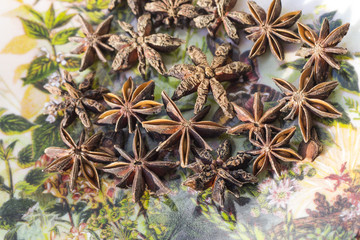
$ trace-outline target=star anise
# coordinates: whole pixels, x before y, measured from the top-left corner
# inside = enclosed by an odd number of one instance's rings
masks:
[[[74,189],[76,180],[80,173],[84,176],[91,186],[97,189],[100,189],[100,183],[98,174],[93,162],[107,163],[115,160],[115,157],[107,153],[100,151],[95,151],[99,146],[102,139],[102,133],[98,133],[93,135],[85,141],[85,131],[82,132],[77,145],[66,130],[61,127],[60,130],[62,140],[68,148],[67,149],[56,147],[50,147],[45,149],[45,153],[51,158],[57,158],[44,169],[45,172],[59,172],[61,173],[71,168],[70,179],[70,189]]]
[[[143,11],[142,9],[144,4],[144,0],[127,0],[127,3],[129,7],[133,13],[133,14],[137,16],[141,15],[142,11]],[[110,2],[108,8],[110,11],[114,10],[117,5],[120,4],[121,0],[110,0]]]
[[[340,26],[330,32],[329,22],[326,17],[323,21],[319,35],[313,30],[308,26],[301,23],[298,23],[299,34],[301,38],[309,47],[301,47],[297,53],[298,56],[306,57],[304,58],[310,57],[307,62],[304,66],[303,69],[313,66],[314,67],[315,81],[320,82],[326,81],[329,68],[329,66],[338,70],[340,69],[339,63],[335,60],[333,55],[345,54],[348,52],[346,48],[336,47],[336,46],[348,32],[350,24],[348,23]]]
[[[244,184],[257,182],[257,178],[250,173],[243,170],[252,158],[250,155],[240,151],[235,157],[231,157],[231,147],[230,142],[227,140],[221,144],[217,150],[217,158],[214,159],[209,150],[205,149],[200,150],[196,149],[197,155],[196,162],[189,165],[188,168],[194,170],[195,174],[188,177],[186,181],[182,184],[198,191],[203,191],[211,187],[212,189],[212,199],[223,207],[224,205],[225,191],[228,190],[238,198],[240,195],[239,190]]]
[[[156,148],[146,153],[146,151],[139,128],[137,127],[134,135],[132,148],[134,157],[130,155],[118,146],[115,144],[115,148],[124,160],[111,163],[103,168],[103,171],[113,174],[117,177],[121,178],[120,183],[116,186],[124,188],[132,186],[133,201],[138,202],[143,194],[146,186],[150,192],[158,196],[170,193],[170,189],[165,186],[159,178],[165,175],[170,171],[174,169],[178,166],[178,162],[160,161],[156,161]]]
[[[253,114],[244,108],[239,106],[234,103],[232,103],[238,119],[244,123],[233,127],[228,129],[227,133],[232,134],[240,134],[248,131],[250,136],[253,132],[257,132],[263,135],[264,131],[264,127],[267,123],[269,127],[276,131],[280,131],[280,129],[274,126],[268,124],[276,120],[281,108],[283,107],[285,103],[281,103],[269,109],[264,113],[263,110],[264,106],[261,100],[260,93],[257,91],[254,95],[253,106]]]
[[[337,81],[322,82],[314,86],[313,81],[313,72],[311,67],[304,70],[300,77],[298,89],[290,83],[282,79],[274,78],[275,83],[286,96],[280,101],[285,101],[286,105],[280,111],[291,111],[284,119],[287,120],[293,120],[297,115],[298,117],[299,124],[305,143],[310,139],[310,133],[312,126],[312,115],[314,114],[323,118],[338,118],[343,115],[330,104],[324,101],[338,85]]]
[[[145,6],[145,10],[156,16],[155,22],[161,22],[168,27],[173,25],[177,26],[181,26],[185,22],[199,15],[193,5],[192,6],[191,0],[157,0],[159,1],[148,2]]]
[[[265,169],[266,169],[269,164],[278,177],[282,174],[280,172],[281,168],[281,161],[286,162],[295,162],[303,160],[300,155],[290,148],[283,147],[286,145],[288,145],[291,139],[295,132],[296,128],[295,126],[289,128],[281,131],[272,138],[272,133],[271,128],[267,125],[265,125],[265,134],[261,134],[257,132],[253,132],[256,136],[256,141],[253,134],[249,138],[250,142],[259,149],[257,150],[247,151],[251,154],[259,155],[256,159],[253,164],[253,174],[257,175]]]
[[[248,1],[247,3],[253,17],[259,26],[249,27],[244,30],[249,33],[246,38],[255,42],[249,54],[250,57],[253,57],[264,54],[266,50],[268,44],[272,52],[279,60],[283,60],[284,56],[283,48],[280,42],[280,40],[292,43],[300,43],[300,38],[292,31],[288,29],[293,26],[300,17],[301,15],[301,11],[296,11],[288,13],[280,17],[281,11],[281,0],[273,0],[266,15],[264,9],[259,6],[253,1]]]
[[[157,149],[160,150],[171,146],[180,140],[179,147],[180,160],[182,168],[188,166],[188,158],[190,150],[190,146],[192,137],[202,148],[211,150],[211,148],[202,137],[202,135],[207,136],[218,136],[226,131],[226,127],[220,125],[214,122],[208,121],[201,121],[210,110],[210,106],[206,107],[189,120],[185,119],[176,105],[167,95],[163,90],[162,95],[162,99],[167,113],[172,120],[164,119],[159,119],[142,122],[143,127],[148,131],[156,132],[161,134],[170,135],[167,140],[161,143]]]
[[[88,129],[91,125],[91,122],[87,112],[89,111],[96,113],[104,112],[105,108],[102,104],[98,102],[102,99],[102,94],[108,92],[108,89],[100,87],[96,89],[92,89],[93,79],[94,81],[95,74],[94,72],[87,75],[82,83],[79,84],[79,87],[73,80],[71,74],[66,71],[63,72],[65,82],[62,84],[65,88],[65,90],[55,87],[50,86],[45,89],[54,94],[59,96],[64,97],[64,101],[61,105],[61,107],[64,111],[64,117],[62,121],[62,126],[65,127],[69,126],[75,119],[77,115],[84,126]]]
[[[96,54],[102,62],[106,63],[107,61],[103,54],[101,49],[109,50],[110,51],[114,50],[104,42],[112,35],[108,34],[110,29],[111,23],[113,16],[110,16],[101,23],[98,26],[94,32],[94,30],[90,23],[85,20],[81,15],[79,15],[82,25],[81,29],[85,37],[70,37],[69,41],[73,42],[80,43],[80,45],[70,52],[76,54],[80,54],[85,52],[85,53],[82,59],[81,64],[79,71],[83,71],[92,65],[95,62]]]
[[[134,85],[133,81],[130,76],[127,81],[123,84],[122,91],[122,96],[118,96],[112,93],[108,93],[104,95],[104,100],[112,109],[107,111],[103,113],[98,117],[100,119],[96,122],[103,124],[115,124],[115,132],[123,128],[127,125],[130,133],[132,133],[134,129],[136,121],[141,122],[144,120],[145,115],[149,115],[159,113],[161,110],[162,104],[152,100],[154,99],[153,94],[155,86],[153,80],[143,83],[134,89]]]
[[[108,41],[110,45],[114,47],[118,52],[113,62],[112,67],[114,71],[122,71],[128,69],[137,61],[139,61],[138,69],[144,78],[146,74],[146,68],[147,62],[161,74],[165,74],[166,68],[158,51],[165,52],[169,52],[175,50],[181,45],[183,41],[179,39],[163,33],[150,34],[152,28],[151,15],[148,13],[139,17],[137,27],[137,32],[135,32],[132,26],[125,22],[119,21],[118,23],[123,30],[130,35],[130,37],[124,34],[111,36]]]
[[[237,79],[243,74],[251,70],[251,66],[239,61],[236,61],[228,63],[231,50],[231,45],[228,43],[223,43],[215,50],[215,55],[210,65],[208,64],[206,56],[200,49],[194,46],[191,46],[186,50],[194,65],[186,64],[181,64],[175,65],[169,70],[167,74],[182,80],[175,91],[171,99],[175,101],[196,91],[198,95],[194,108],[194,113],[196,114],[200,112],[207,100],[207,96],[210,90],[212,91],[215,100],[222,109],[225,115],[232,118],[234,114],[232,105],[229,101],[227,97],[226,91],[220,82],[225,81],[229,81]]]
[[[238,29],[239,25],[254,25],[255,23],[250,14],[240,11],[230,11],[236,4],[237,0],[198,0],[197,5],[204,9],[206,13],[205,15],[201,15],[193,19],[195,27],[200,28],[204,28],[206,27],[210,35],[210,36],[214,37],[222,23],[227,34],[234,42],[239,43],[239,36]]]

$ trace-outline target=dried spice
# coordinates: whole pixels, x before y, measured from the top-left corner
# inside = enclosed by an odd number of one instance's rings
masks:
[[[168,27],[173,25],[178,26],[182,26],[189,20],[199,15],[193,5],[191,0],[160,0],[146,3],[145,7],[144,7],[146,11],[154,15],[155,17],[155,22],[160,22],[164,24]]]
[[[115,124],[115,132],[123,128],[127,125],[130,133],[132,133],[135,127],[136,121],[141,122],[143,121],[145,116],[155,114],[161,111],[162,104],[152,100],[154,99],[153,94],[155,86],[154,82],[152,80],[144,83],[135,88],[133,81],[130,76],[127,81],[123,84],[122,91],[122,96],[118,96],[114,94],[110,93],[105,94],[104,97],[105,102],[113,109],[106,111],[99,116],[97,123],[104,124]]]
[[[190,150],[191,139],[193,139],[203,148],[211,150],[211,148],[201,136],[218,136],[225,132],[226,128],[214,122],[208,121],[201,121],[209,111],[211,107],[206,107],[189,120],[185,119],[176,105],[167,95],[163,90],[162,95],[162,99],[167,113],[172,120],[164,119],[159,119],[142,122],[143,127],[148,131],[160,133],[161,134],[170,135],[165,141],[160,144],[157,150],[163,149],[172,146],[180,140],[179,147],[180,160],[182,168],[188,166],[188,158]]]
[[[257,150],[247,151],[251,154],[259,155],[255,160],[253,164],[253,174],[256,175],[265,170],[269,164],[278,177],[281,175],[281,161],[286,162],[295,162],[303,160],[300,155],[290,148],[286,148],[295,132],[296,128],[295,126],[289,128],[281,131],[272,138],[272,132],[271,128],[267,125],[265,125],[265,132],[264,136],[254,131],[254,135],[258,138],[255,140],[253,135],[249,137],[250,142],[259,149]]]
[[[144,3],[144,0],[127,0],[127,3],[132,12],[137,16],[141,15]],[[110,11],[115,9],[116,6],[120,4],[121,0],[110,0],[110,2],[108,8]]]
[[[63,72],[65,82],[63,84],[65,91],[60,88],[49,86],[46,89],[53,94],[63,97],[64,101],[58,106],[59,110],[64,110],[64,117],[62,121],[62,126],[65,127],[69,126],[76,118],[78,116],[85,128],[89,128],[91,125],[91,123],[88,112],[89,111],[96,113],[104,112],[105,108],[102,104],[98,102],[102,99],[102,94],[108,92],[108,89],[100,87],[96,89],[92,89],[93,81],[95,76],[94,72],[87,75],[82,83],[79,84],[79,87],[73,80],[71,74],[66,71]]]
[[[110,29],[111,23],[113,16],[110,16],[101,23],[98,26],[94,32],[94,30],[90,23],[85,20],[80,14],[79,16],[82,24],[81,29],[85,37],[70,37],[69,41],[73,42],[80,43],[80,45],[70,52],[74,54],[79,54],[84,53],[79,71],[83,71],[92,65],[95,61],[97,56],[102,62],[106,63],[107,61],[105,57],[102,52],[102,49],[113,51],[113,49],[104,42],[112,35],[108,34]]]
[[[227,140],[221,144],[217,150],[217,157],[213,158],[211,152],[207,149],[196,150],[197,153],[196,162],[189,165],[188,168],[192,169],[196,174],[189,176],[183,184],[197,191],[203,191],[211,187],[212,189],[212,199],[223,207],[224,205],[225,191],[227,190],[233,194],[238,198],[240,196],[239,189],[242,186],[247,183],[253,183],[257,182],[257,178],[250,173],[246,172],[243,168],[246,168],[247,164],[252,158],[250,155],[240,151],[235,157],[231,157],[231,143]]]
[[[111,163],[103,168],[103,171],[110,173],[121,179],[117,186],[123,188],[132,187],[132,196],[134,202],[138,202],[143,194],[146,186],[151,193],[157,196],[167,194],[171,191],[165,186],[159,178],[165,175],[170,171],[174,169],[178,166],[178,162],[160,161],[156,161],[156,148],[146,153],[146,151],[139,128],[137,127],[134,134],[132,149],[133,147],[133,156],[130,155],[118,146],[114,146],[124,160]]]
[[[293,26],[301,16],[301,11],[296,11],[285,14],[282,16],[280,16],[282,7],[281,4],[281,0],[273,0],[266,15],[265,10],[258,5],[253,1],[248,1],[247,3],[253,17],[259,26],[249,27],[244,30],[248,32],[247,39],[254,41],[254,44],[249,54],[250,58],[264,54],[266,51],[267,45],[269,45],[272,52],[279,60],[284,60],[284,52],[280,40],[287,42],[294,43],[300,43],[300,38],[292,31],[288,29]]]
[[[293,120],[297,115],[298,117],[299,126],[304,140],[307,143],[310,138],[310,133],[312,126],[312,122],[313,114],[323,118],[338,118],[343,115],[330,104],[324,101],[338,85],[338,82],[334,81],[320,83],[314,86],[313,73],[312,69],[310,68],[304,70],[300,77],[298,89],[290,83],[284,80],[276,78],[273,79],[275,83],[286,96],[279,102],[283,101],[287,104],[280,110],[284,112],[291,111],[283,120]]]
[[[234,114],[233,107],[227,97],[226,91],[221,84],[222,81],[229,81],[238,79],[242,75],[251,70],[251,66],[239,61],[236,61],[228,63],[229,57],[231,50],[231,45],[228,43],[223,43],[215,50],[215,55],[210,65],[208,64],[206,56],[200,49],[194,46],[191,46],[186,50],[194,65],[186,64],[181,64],[175,65],[169,70],[167,74],[182,80],[175,91],[171,99],[175,101],[196,91],[198,95],[196,101],[194,108],[194,113],[196,114],[200,112],[207,100],[207,95],[211,89],[215,100],[222,109],[225,115],[232,118]]]
[[[93,135],[86,140],[85,139],[85,132],[83,131],[77,144],[74,141],[69,134],[64,128],[60,128],[61,138],[62,140],[68,148],[67,149],[56,147],[50,147],[45,150],[46,155],[52,158],[57,158],[44,169],[45,172],[59,172],[61,173],[71,168],[70,179],[70,189],[74,189],[76,180],[80,173],[83,177],[84,176],[91,186],[97,189],[100,189],[100,182],[98,174],[93,162],[108,163],[116,160],[113,156],[107,153],[99,151],[96,151],[102,139],[102,133],[98,133]]]
[[[232,134],[240,134],[248,131],[250,136],[254,131],[260,134],[264,134],[264,127],[266,123],[270,128],[276,131],[280,131],[279,128],[269,124],[276,120],[281,108],[285,105],[284,101],[276,106],[269,109],[264,113],[263,110],[264,106],[261,100],[259,91],[254,94],[253,106],[253,113],[251,113],[243,107],[241,107],[232,102],[234,109],[236,113],[237,118],[244,123],[233,127],[228,130],[227,133]]]
[[[306,142],[303,140],[299,145],[298,151],[299,153],[302,157],[304,161],[313,162],[319,155],[322,151],[323,148],[321,143],[319,139],[316,131],[315,128],[312,128],[311,133],[311,137],[308,142]]]
[[[308,26],[300,23],[298,25],[299,34],[304,43],[305,43],[310,47],[304,47],[300,48],[296,54],[305,58],[309,57],[308,62],[304,65],[303,69],[313,66],[314,70],[315,78],[316,82],[322,82],[327,80],[328,71],[330,66],[335,69],[340,70],[340,65],[335,59],[333,55],[345,54],[348,52],[346,48],[336,47],[336,46],[348,32],[350,25],[349,23],[340,26],[330,32],[330,28],[328,19],[326,17],[323,21],[319,35],[312,29]]]
[[[119,35],[112,35],[108,41],[111,46],[115,48],[118,52],[113,62],[112,67],[114,71],[122,71],[128,69],[137,61],[139,61],[138,70],[145,79],[147,62],[161,74],[165,74],[166,68],[158,51],[165,52],[169,52],[178,48],[183,42],[182,40],[163,33],[151,34],[152,24],[150,14],[145,14],[138,18],[137,31],[136,33],[130,24],[120,21],[118,22],[120,26],[129,36],[123,34]]]
[[[195,27],[200,28],[204,28],[206,27],[211,37],[215,36],[222,23],[228,36],[228,37],[232,39],[235,43],[239,43],[239,34],[238,30],[240,26],[248,25],[254,25],[255,23],[250,14],[240,11],[230,11],[236,4],[237,0],[218,0],[214,1],[204,0],[200,0],[196,3],[205,11],[204,15],[201,15],[193,19]]]

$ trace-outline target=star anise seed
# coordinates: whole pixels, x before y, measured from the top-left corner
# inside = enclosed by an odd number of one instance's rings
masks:
[[[244,170],[247,164],[252,158],[250,155],[240,151],[235,157],[231,157],[230,141],[226,140],[221,144],[217,150],[217,156],[215,160],[208,149],[196,149],[197,154],[196,161],[187,167],[191,169],[196,173],[187,178],[183,183],[183,185],[187,186],[197,191],[203,191],[209,188],[212,188],[212,199],[222,207],[224,206],[225,191],[227,190],[233,194],[238,198],[240,194],[239,190],[244,184],[257,182],[257,178]]]
[[[225,90],[221,83],[223,81],[229,81],[238,79],[242,75],[251,70],[251,66],[239,61],[236,61],[228,63],[229,57],[231,50],[231,45],[227,43],[222,44],[216,49],[214,57],[210,65],[208,64],[206,56],[200,49],[194,46],[188,47],[187,52],[195,65],[185,64],[181,64],[175,65],[168,71],[167,75],[175,77],[182,80],[175,91],[171,99],[175,101],[196,91],[198,95],[196,101],[194,108],[194,113],[196,114],[200,112],[207,100],[207,96],[210,90],[212,91],[215,100],[222,109],[225,115],[231,118],[234,116],[233,106],[229,101]]]
[[[97,123],[104,124],[115,124],[115,132],[123,128],[127,125],[130,133],[132,133],[135,127],[136,121],[141,122],[143,121],[146,115],[158,114],[161,110],[162,104],[152,100],[155,98],[153,96],[155,85],[153,81],[151,80],[147,82],[143,83],[136,88],[134,88],[134,84],[132,79],[130,76],[127,81],[123,84],[122,91],[122,96],[118,96],[112,93],[108,93],[104,95],[104,101],[113,109],[103,112],[98,118]]]
[[[249,54],[250,58],[261,55],[266,52],[267,44],[269,45],[272,52],[279,60],[284,60],[284,52],[280,40],[287,42],[294,43],[300,43],[300,38],[292,31],[288,29],[293,26],[300,17],[301,15],[301,11],[296,11],[288,13],[280,17],[281,11],[281,0],[273,0],[266,15],[264,9],[259,6],[253,1],[248,1],[247,3],[252,15],[259,26],[249,27],[244,30],[249,33],[246,38],[255,42]]]
[[[180,141],[179,146],[179,150],[181,166],[185,168],[188,164],[188,158],[190,150],[191,139],[193,139],[203,148],[211,150],[211,148],[201,136],[218,136],[225,132],[227,128],[211,121],[201,121],[210,110],[210,106],[206,107],[189,120],[185,119],[176,105],[167,95],[163,90],[162,95],[162,99],[167,113],[172,120],[164,119],[159,119],[141,122],[143,126],[147,131],[156,132],[161,134],[170,135],[168,139],[161,143],[157,149],[158,150],[173,146],[176,142]]]
[[[97,189],[100,189],[100,182],[98,174],[93,162],[108,163],[116,160],[116,158],[108,153],[96,150],[99,146],[102,139],[102,133],[98,133],[93,135],[85,141],[85,132],[83,131],[77,144],[74,141],[66,130],[61,127],[60,130],[62,140],[68,148],[67,149],[56,147],[50,147],[45,150],[45,154],[51,158],[55,158],[55,160],[48,165],[44,170],[46,172],[59,172],[61,173],[71,168],[70,179],[70,189],[74,189],[76,180],[80,173],[84,176],[91,186]]]
[[[179,165],[178,162],[160,161],[156,161],[156,148],[146,153],[146,151],[139,128],[137,127],[134,134],[132,149],[133,147],[133,156],[130,155],[118,146],[115,144],[115,148],[124,160],[111,163],[103,168],[103,171],[110,173],[121,179],[119,184],[117,186],[121,188],[126,188],[130,186],[132,187],[132,197],[134,202],[139,202],[139,201],[145,190],[146,186],[150,192],[157,196],[167,194],[171,191],[165,186],[159,178],[165,175],[170,171],[174,169]]]

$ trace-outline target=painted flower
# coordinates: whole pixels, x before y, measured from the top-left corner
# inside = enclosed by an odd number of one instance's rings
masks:
[[[267,197],[268,203],[271,206],[278,208],[286,209],[287,206],[292,193],[294,193],[295,189],[293,182],[295,182],[291,179],[283,179],[278,182],[273,181],[272,186],[269,190],[269,196]]]
[[[86,232],[84,230],[86,227],[86,223],[82,223],[77,227],[72,227],[70,231],[70,235],[67,238],[67,240],[84,240],[88,239],[87,236]]]

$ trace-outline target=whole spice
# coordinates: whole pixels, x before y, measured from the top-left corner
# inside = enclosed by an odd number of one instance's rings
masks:
[[[206,56],[200,49],[194,46],[191,46],[186,50],[194,65],[186,64],[181,64],[175,65],[169,70],[167,74],[182,80],[175,91],[171,99],[175,101],[196,91],[198,95],[196,101],[194,108],[194,113],[196,114],[200,112],[207,100],[207,96],[210,90],[212,91],[215,100],[222,109],[225,115],[231,118],[234,116],[233,107],[227,97],[226,91],[221,84],[222,81],[229,81],[238,79],[242,75],[251,70],[250,66],[239,61],[229,62],[228,56],[229,57],[231,50],[231,45],[228,43],[223,43],[215,50],[215,55],[210,65],[208,64]]]
[[[251,40],[255,42],[249,54],[250,58],[264,54],[266,52],[267,44],[269,45],[272,52],[279,60],[284,60],[284,52],[280,40],[292,43],[300,43],[300,38],[292,31],[288,29],[293,26],[301,16],[301,11],[297,11],[288,13],[280,17],[281,11],[281,0],[273,0],[270,5],[270,6],[266,15],[264,9],[259,6],[253,1],[248,1],[247,3],[253,17],[257,23],[257,26],[251,27],[246,28],[245,31],[248,32],[247,39]]]
[[[261,101],[260,94],[261,93],[257,92],[254,94],[253,107],[253,114],[244,108],[239,106],[234,103],[232,103],[238,119],[244,123],[233,127],[228,129],[227,133],[232,134],[240,134],[244,132],[248,131],[250,136],[254,131],[260,134],[264,134],[264,127],[266,123],[270,128],[276,131],[280,131],[279,128],[268,124],[270,123],[276,120],[276,119],[279,114],[280,110],[286,103],[282,102],[274,107],[270,108],[264,114],[263,110],[264,106]]]
[[[102,49],[113,51],[113,49],[104,42],[111,36],[109,32],[113,16],[110,16],[101,23],[98,26],[94,32],[93,28],[90,23],[85,20],[81,15],[79,15],[82,25],[81,29],[85,37],[70,37],[68,41],[79,43],[81,44],[78,47],[71,51],[71,53],[76,54],[85,53],[82,59],[79,71],[83,71],[92,65],[95,61],[97,55],[102,62],[106,63],[107,61],[101,50]]]
[[[207,136],[218,136],[226,131],[226,128],[214,122],[208,121],[199,121],[203,119],[210,110],[209,106],[205,108],[189,120],[185,119],[176,105],[167,95],[163,90],[162,95],[162,99],[167,113],[172,120],[164,119],[159,119],[142,122],[143,127],[148,131],[156,132],[161,134],[170,135],[167,139],[158,146],[157,150],[163,149],[171,146],[180,140],[179,147],[179,151],[181,166],[185,168],[188,164],[188,158],[190,150],[191,138],[192,138],[203,148],[211,150],[211,148],[202,137],[202,135]]]
[[[135,127],[136,121],[141,122],[143,121],[145,116],[159,113],[161,110],[162,104],[152,100],[154,99],[153,94],[155,86],[154,82],[152,80],[144,83],[140,85],[134,89],[134,85],[133,81],[130,76],[127,81],[123,84],[122,91],[122,96],[118,96],[114,94],[110,93],[105,94],[104,97],[105,102],[113,109],[106,111],[99,116],[97,123],[104,124],[115,124],[115,132],[123,128],[127,125],[130,133],[132,133]]]
[[[157,0],[159,1],[148,2],[145,6],[145,10],[155,16],[155,22],[160,22],[164,24],[168,27],[173,25],[178,26],[182,26],[189,20],[199,15],[193,5],[191,0]]]
[[[59,110],[64,110],[64,117],[61,123],[63,127],[69,126],[76,118],[78,116],[85,128],[89,128],[91,125],[91,121],[89,117],[88,111],[96,113],[104,112],[105,108],[102,104],[98,102],[102,99],[102,94],[108,92],[108,89],[100,87],[96,89],[92,89],[93,81],[95,76],[94,72],[87,75],[82,83],[78,86],[73,80],[71,74],[66,71],[63,71],[64,78],[65,82],[62,84],[65,88],[65,90],[52,86],[48,86],[46,89],[53,94],[63,97],[64,101],[58,106]]]
[[[139,16],[143,11],[144,0],[127,0],[127,3],[129,7],[134,14],[134,15]],[[117,5],[120,4],[121,0],[110,0],[110,2],[108,8],[110,11],[114,10]]]
[[[265,134],[263,135],[256,132],[251,136],[249,138],[250,142],[259,149],[257,150],[248,151],[248,153],[258,155],[253,164],[253,174],[256,175],[265,170],[269,164],[277,176],[281,176],[281,161],[286,162],[295,162],[303,160],[300,155],[290,148],[286,148],[285,145],[288,145],[291,139],[295,132],[296,128],[295,126],[289,128],[281,131],[272,138],[272,133],[271,128],[267,125],[265,125]],[[254,139],[254,134],[256,137],[256,139]]]
[[[108,41],[111,46],[115,48],[118,52],[112,64],[113,71],[122,71],[128,69],[137,61],[139,61],[138,70],[145,79],[147,62],[161,74],[165,74],[166,68],[158,51],[165,52],[169,52],[178,48],[184,41],[164,33],[150,34],[152,28],[151,15],[147,13],[138,18],[137,31],[136,33],[132,26],[125,22],[120,21],[118,22],[120,26],[129,36],[123,34],[119,35],[112,35]]]
[[[56,159],[48,165],[44,170],[46,172],[59,172],[61,173],[71,168],[70,179],[70,189],[73,190],[75,186],[75,182],[79,175],[79,173],[84,176],[91,186],[97,189],[100,189],[100,182],[98,174],[93,162],[107,163],[115,160],[114,156],[104,152],[96,151],[102,139],[102,133],[98,133],[92,136],[85,141],[85,132],[83,131],[77,144],[74,141],[65,129],[61,127],[60,130],[62,140],[69,149],[65,149],[57,147],[50,147],[45,150],[46,155]]]
[[[284,112],[290,110],[290,113],[283,120],[293,120],[297,115],[298,117],[299,126],[305,143],[310,139],[310,133],[312,126],[312,119],[314,114],[322,118],[338,118],[343,115],[330,104],[324,101],[338,85],[338,82],[334,81],[320,83],[314,86],[313,73],[312,69],[310,68],[304,70],[300,77],[298,89],[290,83],[284,80],[276,78],[273,79],[275,83],[286,96],[279,102],[286,102],[285,106],[280,110]]]
[[[255,23],[250,14],[240,11],[230,11],[236,4],[237,0],[198,0],[197,3],[206,13],[197,17],[193,19],[195,27],[200,28],[204,28],[206,27],[211,37],[215,37],[216,34],[222,23],[227,34],[235,43],[239,43],[239,34],[238,30],[240,26],[249,25],[254,25]]]
[[[219,147],[217,150],[217,156],[215,160],[208,149],[195,150],[197,153],[196,162],[189,165],[188,168],[192,169],[195,173],[187,178],[183,183],[183,185],[187,186],[197,191],[203,191],[211,187],[212,189],[212,199],[223,207],[224,205],[225,191],[228,190],[238,198],[240,195],[239,190],[244,184],[257,182],[257,178],[251,174],[242,169],[246,168],[247,164],[252,158],[251,156],[243,152],[239,152],[235,157],[231,157],[231,143],[226,139]]]
[[[346,48],[336,47],[336,46],[348,32],[350,25],[349,23],[340,26],[330,32],[330,28],[328,19],[326,17],[323,21],[319,35],[315,34],[317,33],[309,27],[301,23],[298,23],[299,34],[301,38],[309,47],[301,47],[297,53],[297,55],[302,57],[309,58],[303,69],[313,66],[314,76],[316,82],[322,82],[327,80],[328,71],[330,66],[335,69],[340,70],[340,64],[335,60],[333,55],[345,54],[348,52]]]
[[[138,202],[143,194],[146,186],[151,193],[157,196],[167,194],[171,191],[165,186],[159,178],[165,175],[170,171],[174,169],[178,166],[178,162],[160,161],[156,161],[156,148],[146,153],[146,151],[139,128],[137,126],[133,140],[133,156],[130,155],[118,146],[116,144],[115,148],[124,160],[111,163],[103,168],[103,171],[110,173],[121,179],[117,186],[123,188],[131,186],[132,187],[133,201]]]

